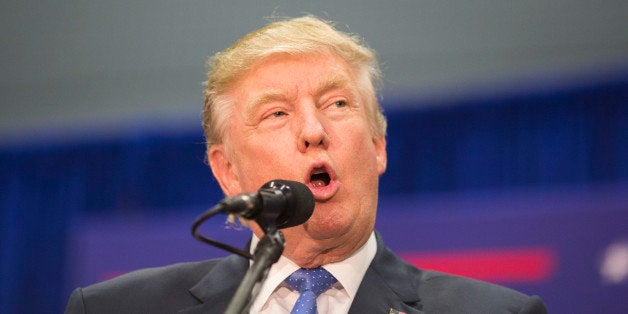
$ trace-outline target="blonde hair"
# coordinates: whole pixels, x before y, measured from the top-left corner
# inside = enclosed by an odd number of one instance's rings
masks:
[[[207,61],[208,77],[204,94],[204,101],[202,123],[205,135],[207,148],[222,142],[226,131],[228,119],[232,112],[233,104],[224,94],[227,90],[236,80],[249,71],[255,62],[274,54],[284,53],[291,54],[307,54],[331,51],[339,56],[350,66],[357,78],[359,89],[367,103],[367,113],[371,130],[374,138],[384,137],[386,132],[386,121],[376,95],[376,86],[380,84],[381,74],[375,52],[363,45],[359,37],[336,30],[331,23],[323,21],[313,16],[306,16],[298,18],[275,22],[268,25],[247,35],[222,52],[217,53]]]

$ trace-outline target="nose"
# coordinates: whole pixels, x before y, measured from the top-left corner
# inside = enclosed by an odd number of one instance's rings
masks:
[[[297,119],[296,123],[297,123],[299,130],[298,148],[300,152],[305,152],[309,149],[316,147],[327,148],[329,142],[329,138],[325,130],[324,125],[321,120],[320,113],[316,110],[304,112],[303,111],[301,119]]]

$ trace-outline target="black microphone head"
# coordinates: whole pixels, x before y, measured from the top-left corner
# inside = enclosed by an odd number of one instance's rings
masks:
[[[279,190],[285,197],[286,201],[286,205],[276,220],[276,227],[280,229],[296,226],[305,223],[311,216],[313,212],[315,204],[313,195],[310,189],[305,185],[299,182],[286,180],[272,180],[263,185],[260,189],[275,190]]]

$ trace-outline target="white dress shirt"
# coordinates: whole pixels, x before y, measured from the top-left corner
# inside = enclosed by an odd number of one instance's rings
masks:
[[[327,264],[322,266],[338,280],[332,287],[317,297],[317,307],[319,313],[339,314],[348,312],[362,280],[368,268],[376,253],[377,247],[374,233],[372,233],[366,243],[352,255],[343,261]],[[257,298],[250,309],[250,313],[289,313],[299,297],[299,292],[292,289],[283,281],[300,267],[283,255],[271,268],[267,278],[261,288]],[[253,253],[259,241],[257,237],[253,235],[250,252]]]

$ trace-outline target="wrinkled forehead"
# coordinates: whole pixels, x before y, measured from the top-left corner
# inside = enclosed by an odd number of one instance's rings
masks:
[[[317,65],[319,69],[324,67],[337,74],[335,76],[343,75],[352,80],[356,78],[357,69],[353,68],[349,61],[344,59],[339,55],[331,50],[326,48],[322,48],[318,50],[294,53],[280,52],[265,55],[251,62],[232,78],[230,86],[235,85],[243,79],[252,76],[250,75],[272,67],[281,67],[290,64],[294,65],[300,62],[310,62]],[[298,77],[293,78],[298,80]]]
[[[315,81],[309,82],[318,85],[328,85],[332,83],[322,83],[322,81],[332,81],[338,83],[342,81],[349,82],[355,79],[353,71],[345,60],[333,53],[316,53],[314,54],[300,54],[296,55],[280,54],[273,55],[263,59],[256,63],[249,73],[253,71],[272,71],[276,69],[286,69],[293,71],[284,79],[296,82],[301,82],[301,78],[315,78]],[[298,71],[306,68],[307,71]]]
[[[272,99],[292,93],[296,90],[304,90],[314,93],[340,88],[345,88],[357,91],[357,81],[355,73],[348,63],[337,55],[329,52],[316,52],[318,53],[296,54],[279,53],[267,56],[253,63],[247,70],[239,74],[226,89],[224,94],[231,98],[245,98],[242,96],[251,96],[254,100],[248,100],[256,103],[263,102],[268,99]]]

